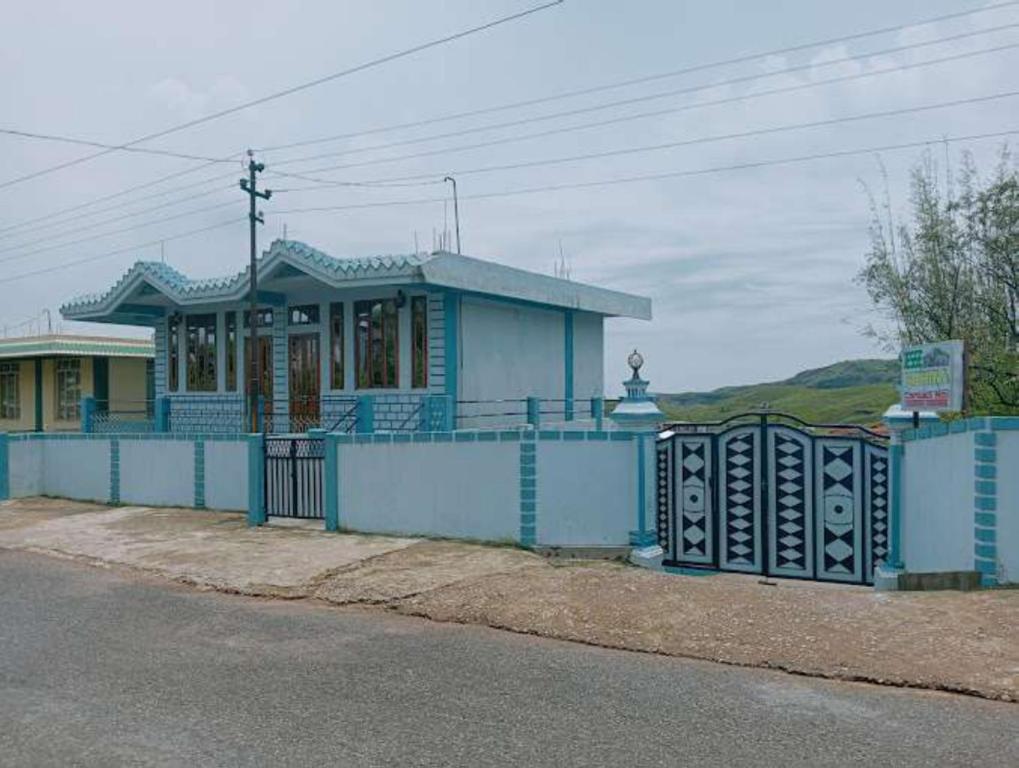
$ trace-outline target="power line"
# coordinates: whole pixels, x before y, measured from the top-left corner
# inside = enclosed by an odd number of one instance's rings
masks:
[[[546,159],[447,171],[460,176],[535,167],[669,149],[735,139],[775,134],[789,131],[829,126],[872,119],[876,119],[986,102],[1019,96],[1019,90],[950,101],[799,123],[787,124],[777,126],[675,141]],[[380,185],[424,179],[437,179],[429,184],[440,184],[437,173],[431,173],[381,179],[373,183]],[[321,189],[328,185],[328,180],[319,180],[323,182]],[[310,187],[305,190],[295,189],[289,191],[305,191],[317,188]]]
[[[156,221],[146,222],[128,227],[96,234],[75,240],[56,244],[11,256],[0,258],[0,263],[21,260],[42,253],[58,249],[128,232],[162,223],[168,221],[188,217],[231,206],[237,205],[237,201],[232,200],[227,202],[190,211],[162,218]]]
[[[725,172],[795,164],[824,159],[831,159],[883,152],[920,148],[940,143],[953,143],[1011,136],[1019,134],[1019,128],[1010,130],[926,140],[820,153],[697,169],[666,172],[581,182],[529,187],[463,196],[461,200],[479,200],[553,191],[589,188],[703,175]],[[438,197],[394,201],[287,209],[274,211],[274,215],[286,215],[437,203],[446,201],[448,197]]]
[[[919,62],[898,65],[857,73],[769,89],[752,93],[688,104],[558,128],[453,147],[442,148],[389,157],[308,169],[302,173],[311,174],[382,164],[500,145],[520,141],[600,127],[654,117],[798,91],[934,65],[1017,48],[1019,43],[1010,44]],[[369,148],[377,149],[458,136],[522,124],[577,113],[576,109],[568,113],[513,121],[384,145]],[[284,166],[291,162],[307,162],[311,157],[278,162]],[[608,107],[593,107],[579,111],[591,111]],[[718,87],[730,83],[721,83],[714,86],[701,87],[697,89]],[[358,152],[366,150],[351,150]]]
[[[224,227],[247,220],[247,216],[229,220],[217,224],[164,237],[144,243],[137,244],[102,254],[86,257],[45,268],[11,276],[0,279],[0,285],[29,277],[48,274],[81,264],[90,263],[125,253],[196,235]]]
[[[89,224],[50,234],[35,240],[24,242],[14,245],[0,248],[0,254],[50,241],[62,237],[120,221],[183,203],[188,202],[219,193],[228,189],[232,191],[235,187],[231,185],[227,187],[220,187],[203,193],[189,195],[180,199],[99,221]]]
[[[148,154],[172,157],[181,159],[200,160],[212,163],[231,162],[227,160],[152,148],[145,148],[129,146],[112,145],[95,141],[50,134],[44,134],[15,129],[6,129],[0,128],[0,134],[17,137],[68,143],[78,145],[98,147],[110,150],[121,150],[127,152]]]
[[[202,165],[165,175],[151,181],[129,187],[121,190],[92,200],[17,223],[0,229],[0,237],[6,237],[5,232],[52,219],[67,213],[75,212],[99,203],[125,196],[132,192],[158,185],[166,181],[196,172],[212,165],[212,163],[203,163]],[[234,172],[220,175],[202,181],[176,187],[121,203],[114,206],[69,218],[67,221],[71,221],[116,209],[121,207],[186,189],[194,188],[218,180],[235,177]],[[40,228],[35,226],[27,231]]]
[[[118,151],[236,113],[246,109],[306,90],[331,81],[441,45],[526,17],[560,4],[564,0],[552,0],[541,5],[513,14],[440,38],[369,61],[356,66],[309,81],[247,102],[146,135],[101,151],[2,182],[0,188],[5,188],[18,183],[60,170]]]
[[[646,83],[725,66],[745,63],[767,57],[803,51],[812,48],[846,42],[916,27],[923,26],[1012,6],[1019,5],[1019,0],[1010,0],[966,11],[956,12],[928,18],[917,22],[880,28],[751,54],[747,54],[728,59],[688,66],[683,68],[602,85],[562,92],[557,94],[420,120],[341,134],[260,148],[260,152],[275,151],[415,127],[514,109]]]
[[[820,40],[714,62],[698,64],[675,70],[553,95],[416,121],[270,147],[265,150],[276,150],[327,142],[339,139],[391,131],[539,104],[566,98],[606,91],[738,63],[743,63],[768,56],[784,54],[932,24],[1018,5],[1019,0],[1010,0],[967,11],[945,14],[906,24],[879,28],[857,33]],[[212,161],[194,168],[188,169],[79,204],[15,224],[0,228],[0,236],[9,231],[87,208],[93,205],[123,196],[205,168],[217,161]],[[185,185],[106,208],[100,212],[115,210],[129,204],[169,194],[233,175],[229,174],[192,185]],[[93,215],[87,213],[67,219],[71,221]],[[528,138],[549,135],[544,132],[521,137]],[[339,181],[321,182],[340,186]],[[489,146],[490,142],[466,148]],[[880,51],[865,55],[881,55]],[[942,39],[924,45],[946,41]]]

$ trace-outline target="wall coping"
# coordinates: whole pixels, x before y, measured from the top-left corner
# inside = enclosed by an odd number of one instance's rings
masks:
[[[977,417],[933,424],[916,429],[909,429],[902,432],[902,442],[908,442],[929,439],[965,432],[998,431],[1019,431],[1019,417],[1003,416],[991,416],[987,417]]]

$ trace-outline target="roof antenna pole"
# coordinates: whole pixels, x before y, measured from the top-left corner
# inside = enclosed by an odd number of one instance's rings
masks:
[[[461,256],[460,226],[459,221],[457,184],[455,179],[451,176],[445,176],[444,181],[451,182],[453,190],[454,214],[457,248],[457,254]]]

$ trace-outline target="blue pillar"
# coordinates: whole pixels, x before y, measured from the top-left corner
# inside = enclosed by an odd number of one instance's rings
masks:
[[[324,475],[323,491],[325,498],[325,530],[335,532],[339,530],[339,489],[338,454],[339,442],[338,435],[334,433],[325,434]]]
[[[355,433],[368,434],[375,432],[374,423],[374,397],[371,395],[359,395],[356,406],[356,418]]]
[[[895,571],[901,571],[903,567],[901,546],[903,501],[902,484],[905,456],[905,445],[893,443],[889,447],[890,470],[889,507],[889,535],[888,566]]]
[[[527,423],[533,427],[536,430],[540,428],[541,413],[540,412],[540,399],[532,396],[527,398]]]
[[[423,432],[446,431],[454,431],[455,402],[447,395],[442,394],[438,395],[426,395],[421,412],[421,417],[419,423],[419,431]]]
[[[158,433],[165,433],[170,431],[170,414],[171,402],[169,397],[165,396],[157,396],[154,401],[154,431]]]
[[[595,397],[591,399],[591,417],[595,423],[595,429],[598,431],[603,431],[604,407],[604,397]]]
[[[647,471],[648,467],[647,456],[649,442],[648,437],[652,437],[650,448],[654,448],[653,436],[638,432],[635,441],[637,453],[637,529],[630,532],[630,544],[635,547],[649,547],[657,544],[657,535],[655,531],[649,530],[647,523],[648,517]]]
[[[94,418],[96,411],[96,401],[94,397],[89,396],[81,397],[80,406],[81,428],[82,433],[92,433],[94,430]]]
[[[10,496],[10,473],[9,450],[9,439],[7,433],[0,433],[0,500],[7,500]]]
[[[247,522],[249,526],[262,526],[266,521],[264,491],[264,435],[260,433],[247,435],[248,457],[248,507]]]
[[[564,413],[565,421],[573,421],[574,415],[574,315],[572,310],[566,310],[564,314],[564,362],[565,366],[564,375]]]

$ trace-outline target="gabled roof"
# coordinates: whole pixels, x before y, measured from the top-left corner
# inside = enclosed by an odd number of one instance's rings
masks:
[[[526,271],[491,262],[441,251],[425,254],[338,259],[297,241],[276,240],[258,261],[259,284],[276,274],[284,274],[287,269],[306,275],[326,285],[338,288],[369,284],[397,284],[420,283],[486,295],[587,311],[605,315],[651,319],[650,299]],[[137,291],[158,292],[176,306],[182,306],[244,300],[249,290],[249,269],[229,277],[195,280],[160,262],[137,262],[117,283],[104,292],[78,297],[61,307],[61,313],[69,319],[131,322],[132,317],[144,318],[144,309],[129,303]]]
[[[155,355],[153,342],[148,340],[116,337],[83,336],[64,334],[52,334],[43,336],[10,338],[0,339],[0,359],[79,356],[119,357],[134,358],[151,358]]]

